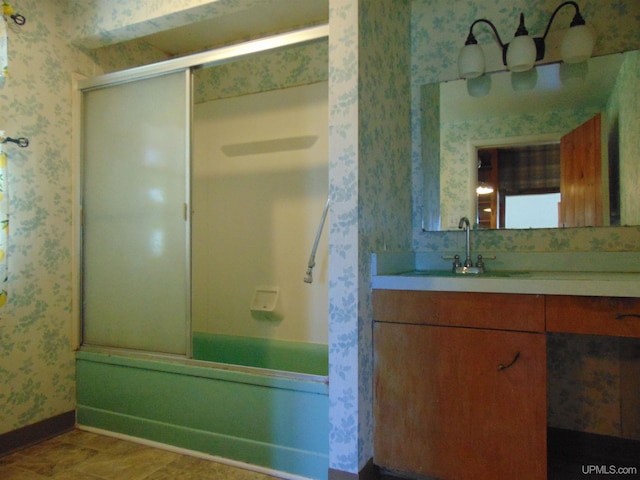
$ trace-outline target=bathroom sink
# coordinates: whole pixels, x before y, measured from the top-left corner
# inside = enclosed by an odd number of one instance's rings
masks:
[[[468,278],[506,278],[528,276],[531,274],[525,271],[486,271],[482,273],[455,273],[450,270],[414,270],[416,271],[409,272],[403,275],[410,276],[417,276],[422,277],[426,276],[433,277]]]

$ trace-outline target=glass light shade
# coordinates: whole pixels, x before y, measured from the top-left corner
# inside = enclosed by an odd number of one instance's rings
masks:
[[[516,72],[511,72],[511,86],[514,91],[519,92],[530,91],[534,89],[537,83],[538,77],[538,73],[535,67],[526,71]]]
[[[569,28],[564,37],[561,46],[561,56],[563,61],[567,63],[580,63],[590,58],[595,44],[595,39],[592,30],[585,25],[579,25]]]
[[[559,66],[559,74],[561,83],[565,87],[574,88],[583,84],[588,74],[588,61],[577,63],[561,63]]]
[[[513,38],[515,39],[507,46],[507,66],[511,72],[521,72],[531,69],[535,63],[536,59],[536,48],[534,40],[529,35],[520,35]]]
[[[485,96],[490,92],[491,88],[491,75],[481,75],[481,76],[469,79],[466,81],[468,94],[473,97],[481,97]]]
[[[485,69],[485,59],[483,51],[478,44],[470,44],[464,46],[460,51],[458,58],[458,66],[460,77],[464,79],[469,79],[478,77],[484,73]]]

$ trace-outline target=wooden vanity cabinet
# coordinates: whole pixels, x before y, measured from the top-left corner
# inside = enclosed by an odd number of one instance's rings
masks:
[[[614,336],[640,338],[640,298],[620,297],[589,297],[550,295],[546,297],[546,331],[551,332]]]
[[[544,298],[536,295],[517,295],[374,290],[374,462],[387,469],[446,480],[461,479],[491,480],[544,479],[547,474],[546,423],[546,344],[544,332]]]

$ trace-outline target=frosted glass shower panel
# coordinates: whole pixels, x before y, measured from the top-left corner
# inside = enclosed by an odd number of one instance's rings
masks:
[[[84,266],[83,277],[83,340],[86,344],[179,354],[186,354],[188,314],[188,226],[185,216],[188,203],[188,137],[189,133],[188,72],[181,72],[92,90],[83,94],[84,118],[83,133],[84,155],[83,208],[84,212],[83,245]]]

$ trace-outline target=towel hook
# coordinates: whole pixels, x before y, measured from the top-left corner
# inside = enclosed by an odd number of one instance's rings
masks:
[[[11,18],[17,25],[21,26],[26,23],[26,18],[22,15],[18,14],[13,7],[12,7],[5,1],[2,5],[2,14]]]
[[[29,141],[26,137],[21,137],[16,139],[9,137],[4,137],[6,138],[2,138],[2,140],[0,143],[4,143],[11,142],[17,144],[20,148],[25,148],[29,146]]]

